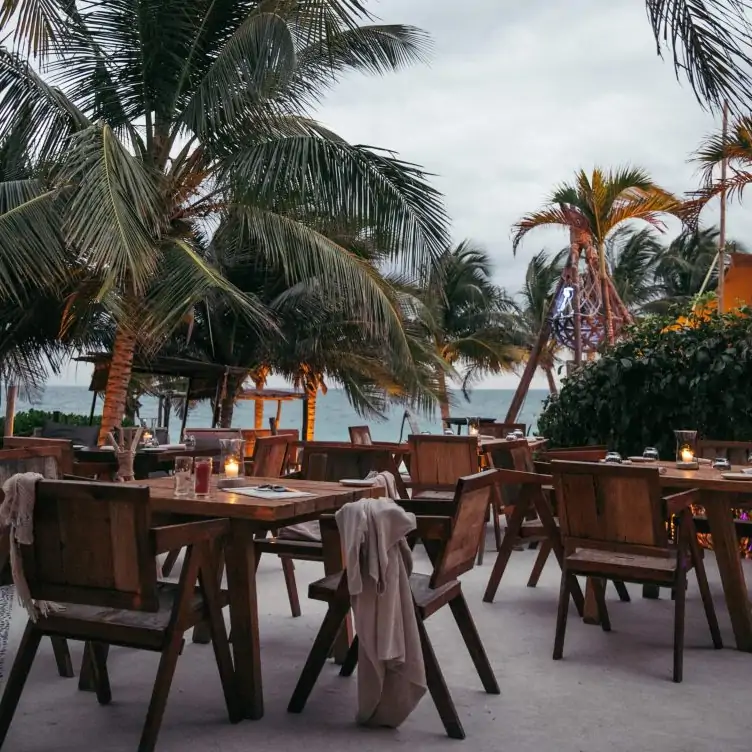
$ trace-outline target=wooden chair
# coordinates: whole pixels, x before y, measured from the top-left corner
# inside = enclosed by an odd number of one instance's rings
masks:
[[[694,566],[702,599],[715,649],[722,648],[722,641],[689,506],[700,500],[698,491],[688,491],[662,499],[658,468],[555,461],[552,468],[565,554],[562,575],[553,659],[562,658],[572,575],[590,577],[603,631],[610,631],[610,622],[604,595],[603,580],[607,579],[670,587],[675,593],[674,654],[673,681],[682,681],[686,580],[687,570]],[[677,541],[675,547],[669,544],[666,521],[672,514],[677,521]]]
[[[256,440],[263,437],[268,437],[272,435],[271,429],[240,429],[241,436],[245,443],[244,449],[245,451],[245,458],[248,460],[252,459],[254,451]]]
[[[65,608],[27,625],[0,704],[0,747],[5,739],[42,636],[49,635],[86,641],[86,652],[93,668],[98,702],[109,704],[111,694],[105,654],[108,645],[119,645],[162,653],[160,663],[138,751],[147,752],[154,750],[185,631],[206,617],[211,625],[212,639],[230,721],[239,722],[241,713],[236,693],[233,666],[218,594],[217,578],[212,549],[229,528],[225,519],[150,529],[149,490],[142,486],[63,481],[43,481],[38,484],[34,512],[34,544],[23,549],[23,564],[32,597],[64,604]],[[178,586],[157,583],[154,559],[159,552],[172,550],[187,546],[186,558]]]
[[[65,439],[86,446],[96,446],[99,432],[99,426],[88,426],[72,425],[51,421],[47,421],[42,428],[41,433],[41,437],[52,439]]]
[[[352,426],[348,427],[350,438],[353,445],[372,445],[373,443],[369,426],[365,425],[366,426]]]
[[[307,480],[336,482],[344,478],[364,478],[372,471],[380,472],[385,470],[393,473],[399,496],[407,498],[407,490],[396,468],[392,450],[385,447],[321,442],[302,442],[302,466],[300,476]],[[264,553],[271,553],[282,557],[285,580],[292,616],[297,617],[302,614],[293,564],[294,559],[323,562],[324,551],[321,542],[292,540],[278,537],[273,531],[272,537],[264,537],[258,540],[255,545],[258,558]]]
[[[72,464],[72,446],[70,441],[34,438],[5,437],[4,446],[11,445],[17,447],[12,449],[8,448],[0,451],[0,486],[15,473],[36,472],[50,479],[59,479]],[[65,678],[74,678],[74,672],[67,642],[64,638],[53,636],[51,640],[59,675]],[[10,548],[9,529],[5,529],[0,532],[0,573],[9,568]],[[5,498],[0,489],[0,502]]]
[[[281,478],[285,469],[288,450],[292,437],[288,435],[280,434],[272,436],[258,437],[254,444],[254,451],[250,462],[246,462],[246,474],[253,477],[260,477]]]
[[[492,694],[500,694],[499,688],[463,594],[458,576],[472,569],[484,526],[495,473],[489,472],[458,479],[452,518],[432,518],[418,517],[418,536],[435,544],[431,548],[434,570],[432,576],[414,573],[409,577],[423,653],[428,687],[448,735],[458,740],[466,737],[423,622],[445,605],[449,605],[485,690]],[[327,602],[328,610],[288,706],[288,711],[298,713],[302,711],[350,609],[350,598],[347,588],[347,574],[343,572],[312,583],[309,589],[309,598]],[[350,676],[357,665],[357,641],[353,641],[341,671],[342,675]],[[433,540],[438,531],[443,543]],[[409,512],[411,501],[404,501],[405,507]]]
[[[411,451],[411,465],[410,469],[412,494],[413,498],[418,498],[427,491],[435,498],[437,492],[446,494],[447,499],[452,499],[458,478],[475,474],[479,470],[478,436],[423,435],[409,435],[408,440]]]
[[[725,457],[733,465],[747,465],[748,459],[752,453],[752,442],[702,439],[697,441],[697,452],[699,457],[713,460],[718,457]]]

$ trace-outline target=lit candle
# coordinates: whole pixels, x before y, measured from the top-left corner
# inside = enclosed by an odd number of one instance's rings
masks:
[[[689,463],[694,462],[694,455],[692,449],[689,447],[683,447],[680,454],[682,462]]]
[[[150,442],[152,438],[152,434],[148,431],[144,431],[142,434],[142,443],[146,443]]]
[[[225,476],[228,478],[237,478],[239,474],[239,465],[238,461],[234,458],[229,458],[225,461],[224,468]]]
[[[478,427],[475,425],[471,424],[468,429],[469,435],[473,436],[478,435],[479,431]]]

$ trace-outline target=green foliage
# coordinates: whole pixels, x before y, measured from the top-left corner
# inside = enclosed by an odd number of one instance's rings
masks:
[[[51,412],[33,409],[16,413],[14,421],[14,436],[32,436],[35,428],[42,428],[46,422],[55,420],[56,422],[63,423],[73,426],[89,426],[89,415],[60,413],[55,415]],[[95,415],[93,421],[94,426],[100,424],[101,416]],[[0,420],[0,431],[4,431],[5,420],[3,416]],[[125,420],[122,425],[132,425],[131,421]]]
[[[673,429],[697,429],[702,437],[729,440],[750,440],[752,431],[752,310],[745,308],[738,314],[709,314],[699,317],[690,315],[687,323],[677,324],[677,316],[649,317],[628,330],[625,340],[612,347],[597,361],[587,364],[567,379],[558,397],[549,398],[538,424],[540,432],[551,440],[552,446],[576,446],[590,444],[605,444],[624,455],[639,453],[647,446],[657,446],[663,458],[673,458],[675,449]]]

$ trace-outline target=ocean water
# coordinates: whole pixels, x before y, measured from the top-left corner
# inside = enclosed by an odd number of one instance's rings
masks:
[[[398,441],[404,410],[395,405],[385,419],[370,418],[364,419],[355,412],[342,390],[331,389],[324,395],[319,395],[317,402],[315,436],[316,440],[349,441],[348,426],[370,424],[373,439],[384,441]],[[68,413],[88,414],[91,408],[92,395],[85,386],[49,386],[33,404],[19,400],[16,410],[21,411],[31,408]],[[452,416],[465,417],[481,416],[503,419],[513,395],[513,390],[493,390],[475,389],[471,395],[471,401],[467,402],[460,393],[454,394],[454,404],[451,411]],[[548,392],[544,390],[530,390],[518,420],[534,428]],[[302,423],[302,401],[283,402],[280,427],[300,428]],[[187,427],[211,427],[211,409],[208,402],[203,402],[189,412]],[[254,405],[250,400],[236,404],[232,426],[241,427],[253,427]],[[141,397],[140,416],[148,421],[157,417],[157,401],[149,397]],[[434,416],[417,415],[421,430],[440,432],[442,427],[437,410]],[[172,440],[178,440],[179,420],[173,413],[170,423]],[[276,403],[268,402],[266,406],[264,427],[268,426],[268,418],[275,415]],[[101,401],[97,402],[97,413],[101,412]],[[410,431],[405,427],[405,437]]]

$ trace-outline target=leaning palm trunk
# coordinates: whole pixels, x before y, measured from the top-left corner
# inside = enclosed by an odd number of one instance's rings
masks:
[[[448,390],[446,380],[446,374],[443,368],[439,368],[437,376],[438,378],[438,396],[440,407],[440,411],[442,420],[446,420],[450,417],[449,400]]]
[[[232,424],[236,399],[238,390],[242,381],[236,376],[228,376],[225,384],[225,388],[220,403],[220,427],[225,428],[230,428]]]
[[[615,341],[615,334],[608,278],[608,273],[606,265],[606,256],[605,243],[601,243],[598,250],[599,260],[599,270],[605,327],[608,345],[612,345]]]
[[[558,391],[552,367],[548,366],[544,366],[544,371],[547,377],[549,390],[551,395],[557,395]]]
[[[254,426],[255,430],[259,430],[263,429],[264,409],[264,401],[260,399],[256,399],[254,402]],[[261,390],[265,387],[268,371],[265,367],[257,371],[252,377],[256,390]]]
[[[310,387],[307,385],[306,390],[307,395],[305,413],[305,428],[303,440],[310,441],[314,440],[316,413],[318,386]]]
[[[112,357],[106,386],[101,425],[99,436],[99,444],[106,443],[108,433],[115,427],[121,425],[126,406],[127,393],[131,377],[136,341],[135,335],[129,330],[119,327],[116,334],[112,350]]]

